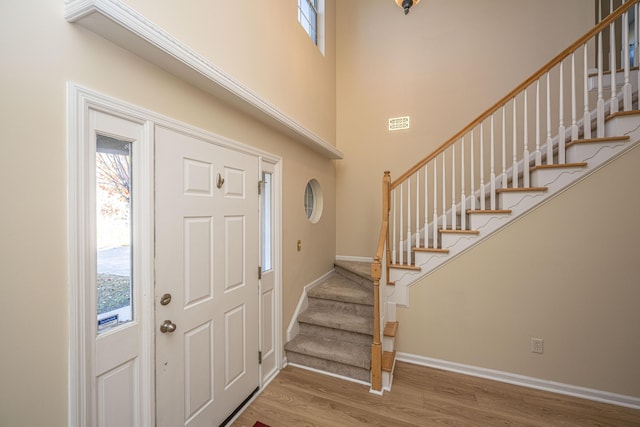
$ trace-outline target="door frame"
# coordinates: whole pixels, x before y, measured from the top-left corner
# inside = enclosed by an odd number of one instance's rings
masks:
[[[143,216],[143,229],[138,238],[137,246],[142,255],[141,266],[135,265],[141,271],[139,320],[142,328],[141,348],[140,427],[151,427],[155,425],[155,355],[154,272],[154,232],[155,226],[154,207],[154,132],[155,126],[168,127],[208,141],[214,144],[258,157],[260,167],[265,163],[273,166],[275,191],[274,204],[274,265],[276,269],[276,316],[275,329],[277,370],[265,382],[260,374],[260,388],[274,377],[282,367],[282,339],[281,335],[282,313],[282,239],[281,216],[282,204],[281,192],[282,158],[216,134],[200,129],[86,88],[69,81],[67,87],[68,235],[69,311],[68,396],[68,424],[73,427],[82,427],[91,425],[94,418],[92,398],[96,387],[92,367],[95,362],[95,353],[91,348],[93,340],[89,339],[92,333],[87,326],[93,323],[86,307],[91,302],[85,284],[91,272],[91,259],[93,251],[89,243],[92,230],[89,219],[94,189],[88,188],[86,179],[90,164],[87,158],[87,143],[89,139],[89,111],[94,110],[139,123],[143,129],[141,141],[146,148],[142,151],[144,158],[139,160],[137,167],[143,169],[142,196],[143,206],[136,206]]]

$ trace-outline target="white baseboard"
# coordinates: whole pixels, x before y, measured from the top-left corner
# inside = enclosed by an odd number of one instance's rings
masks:
[[[369,262],[369,263],[373,261],[373,258],[369,257],[348,256],[342,255],[336,255],[336,257],[335,257],[337,261],[343,261],[364,262]]]
[[[286,342],[291,341],[296,335],[297,337],[299,327],[297,321],[298,315],[307,308],[307,293],[314,287],[325,280],[328,276],[334,272],[335,270],[332,269],[317,279],[310,283],[305,286],[300,296],[298,303],[289,323],[286,334]]]
[[[566,384],[500,371],[467,365],[405,353],[396,353],[396,360],[413,364],[430,367],[486,379],[542,390],[575,397],[637,409],[640,409],[640,398]]]

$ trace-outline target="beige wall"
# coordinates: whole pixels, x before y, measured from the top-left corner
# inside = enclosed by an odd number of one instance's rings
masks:
[[[407,16],[391,0],[352,0],[337,3],[337,134],[338,146],[346,158],[337,164],[338,187],[337,254],[351,256],[373,256],[380,220],[380,188],[383,170],[391,170],[393,180],[474,119],[589,29],[593,23],[593,4],[582,0],[485,0],[428,0],[416,5]],[[411,116],[411,130],[391,133],[387,131],[388,117]]]
[[[63,18],[63,1],[38,1],[5,3],[0,14],[0,37],[2,41],[2,66],[0,70],[0,105],[1,127],[0,183],[2,198],[0,217],[0,325],[0,426],[67,426],[68,301],[66,175],[66,82],[71,81],[122,100],[265,150],[283,158],[283,218],[284,328],[288,322],[303,286],[330,270],[335,254],[335,168],[333,162],[225,106],[210,97],[81,27],[66,23]],[[304,185],[312,177],[319,181],[325,191],[324,215],[318,224],[312,225],[307,221],[303,207]],[[322,71],[320,80],[316,74],[289,80],[293,87],[288,93],[313,96],[306,88],[335,93],[330,74],[327,78]],[[280,54],[294,41],[307,35],[278,29],[283,35],[278,43],[259,47]],[[309,126],[330,139],[334,113],[329,112],[328,116]],[[288,58],[288,67],[303,69],[305,54]],[[253,29],[253,38],[272,37],[270,27]],[[297,252],[295,248],[297,239],[303,239],[303,251]],[[241,59],[251,62],[251,51]],[[290,102],[283,92],[282,102]],[[249,68],[260,69],[262,63]]]
[[[335,144],[335,0],[325,0],[325,55],[314,47],[313,43],[297,20],[297,0],[274,0],[243,3],[230,1],[190,0],[189,7],[176,7],[175,0],[125,0],[125,2],[176,37],[212,61],[215,65],[289,116],[305,126],[331,144]]]
[[[640,194],[634,186],[640,179],[640,146],[491,237],[410,288],[410,309],[399,309],[400,332],[398,351],[632,396],[640,397],[640,370],[637,363],[640,350],[640,291],[639,228],[635,226],[640,205]],[[544,355],[532,354],[529,349],[531,336],[544,339]]]
[[[640,397],[640,372],[635,361],[640,350],[640,314],[636,302],[640,297],[637,241],[640,236],[636,229],[618,226],[633,223],[639,200],[631,184],[638,181],[639,148],[630,154],[519,221],[410,288],[410,309],[401,309],[398,351]],[[593,3],[582,0],[497,0],[423,1],[406,16],[391,0],[354,0],[337,3],[337,141],[346,158],[337,164],[337,255],[372,256],[380,223],[380,184],[385,168],[396,177],[429,153],[589,29],[594,21]],[[411,130],[394,133],[386,131],[388,117],[411,115]],[[528,351],[531,336],[545,339],[545,355],[535,355]],[[610,192],[612,182],[618,190]]]

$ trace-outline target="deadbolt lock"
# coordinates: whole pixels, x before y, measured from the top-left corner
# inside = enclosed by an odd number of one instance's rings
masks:
[[[160,304],[164,306],[168,305],[171,301],[172,297],[171,294],[167,293],[166,293],[161,297],[160,302]]]

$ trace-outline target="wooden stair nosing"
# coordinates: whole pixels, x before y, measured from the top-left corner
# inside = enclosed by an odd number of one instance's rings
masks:
[[[481,210],[474,210],[468,209],[466,214],[511,214],[512,210],[511,209],[507,209]]]
[[[587,162],[578,162],[576,163],[554,164],[544,165],[540,165],[534,166],[530,168],[530,172],[532,172],[536,170],[553,169],[572,168],[580,168],[585,167],[587,166]]]
[[[418,267],[412,264],[395,264],[393,263],[388,266],[391,268],[419,271],[421,270],[421,267]]]
[[[455,229],[457,230],[449,229],[438,229],[439,233],[448,234],[463,234],[476,235],[480,233],[478,230],[461,230]]]
[[[416,252],[438,253],[448,254],[449,250],[448,249],[436,248],[413,247],[412,250]]]
[[[575,144],[599,143],[613,142],[620,141],[625,141],[630,140],[630,135],[624,135],[622,136],[616,136],[597,138],[577,139],[566,143],[565,149]]]
[[[496,193],[519,192],[546,192],[548,189],[548,187],[531,187],[523,188],[517,187],[519,188],[501,188],[496,190]]]
[[[640,114],[640,110],[631,110],[627,111],[619,111],[615,113],[607,115],[605,118],[605,121],[621,116],[636,115]]]
[[[397,333],[398,325],[399,327],[399,322],[395,321],[396,322],[387,322],[384,328],[383,335],[389,337],[395,337]]]
[[[395,350],[391,352],[383,352],[382,359],[382,371],[387,372],[391,372],[393,369],[393,367],[395,360],[396,351]]]

